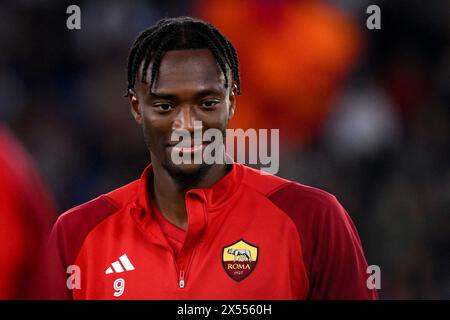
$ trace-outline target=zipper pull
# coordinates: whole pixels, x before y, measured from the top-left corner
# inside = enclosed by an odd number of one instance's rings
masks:
[[[184,275],[184,271],[180,271],[179,284],[179,288],[184,288],[185,286]]]

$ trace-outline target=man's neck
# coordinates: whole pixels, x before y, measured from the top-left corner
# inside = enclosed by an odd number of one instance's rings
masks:
[[[177,181],[172,178],[165,168],[164,168],[158,163],[153,163],[153,183],[150,190],[153,191],[153,195],[158,209],[161,213],[168,221],[184,230],[187,230],[188,223],[187,218],[187,211],[185,203],[185,194],[189,189],[200,188],[209,188],[228,173],[226,164],[216,164],[211,167],[205,176],[194,185],[188,186],[181,186]]]

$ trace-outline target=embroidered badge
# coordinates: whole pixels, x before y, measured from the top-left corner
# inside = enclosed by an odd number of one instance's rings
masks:
[[[243,239],[241,239],[234,243],[223,248],[222,259],[222,264],[226,273],[235,281],[240,281],[249,276],[254,269],[258,260],[259,251],[257,246],[251,244]]]

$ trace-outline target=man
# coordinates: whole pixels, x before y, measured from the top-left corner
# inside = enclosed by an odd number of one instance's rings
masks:
[[[346,212],[333,196],[325,192],[258,171],[237,163],[174,163],[174,155],[182,154],[191,160],[197,152],[207,149],[208,143],[196,140],[188,144],[175,142],[171,134],[177,132],[195,136],[196,130],[216,129],[225,134],[228,122],[235,113],[236,95],[240,93],[239,65],[235,47],[214,27],[208,23],[187,17],[162,20],[139,35],[131,50],[128,62],[128,92],[132,114],[142,129],[152,161],[138,180],[68,211],[59,218],[52,231],[45,284],[41,288],[46,298],[67,299],[354,299],[376,299],[376,292],[366,288],[367,266],[356,230]],[[194,121],[202,122],[200,129],[194,125]]]
[[[21,144],[5,125],[0,124],[0,299],[26,299],[32,297],[35,282],[36,270],[39,265],[52,222],[56,216],[52,199],[36,169],[32,160]]]

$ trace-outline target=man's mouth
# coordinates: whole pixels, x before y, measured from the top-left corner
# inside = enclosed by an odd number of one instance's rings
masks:
[[[180,154],[189,153],[194,153],[203,150],[203,148],[209,144],[209,142],[205,142],[200,141],[189,144],[183,143],[181,142],[176,144],[170,145],[167,147],[173,149],[171,150]]]

